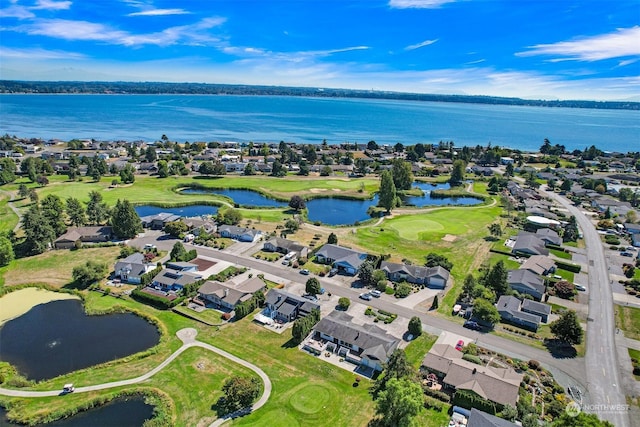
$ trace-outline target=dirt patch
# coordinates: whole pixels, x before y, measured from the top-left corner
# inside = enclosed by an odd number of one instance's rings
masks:
[[[446,234],[443,238],[442,236],[442,240],[449,242],[453,242],[457,240],[457,236],[449,234]]]
[[[54,292],[39,288],[25,288],[17,291],[11,292],[0,298],[0,326],[7,321],[24,314],[37,305],[46,303],[57,300],[70,299],[80,299],[72,294]]]
[[[335,192],[341,192],[342,190],[337,188],[333,188],[332,191]]]
[[[216,265],[216,262],[208,260],[203,259],[199,257],[198,257],[188,262],[198,265],[198,270],[200,271],[204,271],[213,266]]]

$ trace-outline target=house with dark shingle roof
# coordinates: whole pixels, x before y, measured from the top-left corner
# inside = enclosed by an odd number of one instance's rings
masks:
[[[332,352],[359,366],[372,369],[379,372],[383,370],[383,365],[388,359],[391,354],[398,346],[400,341],[376,325],[372,324],[357,325],[352,322],[353,317],[343,312],[334,311],[317,323],[312,334],[315,340],[324,342],[324,349]]]
[[[517,270],[509,270],[507,273],[507,282],[512,289],[518,292],[530,295],[539,302],[546,290],[544,279],[529,270],[521,269]]]
[[[521,263],[520,269],[524,270],[528,270],[538,275],[546,275],[555,272],[556,268],[554,260],[546,256],[540,255],[533,255],[528,258],[522,265]]]
[[[163,229],[166,224],[170,222],[178,221],[182,217],[171,213],[162,212],[154,215],[150,215],[141,217],[141,221],[144,228],[157,229]]]
[[[222,237],[229,238],[243,242],[254,242],[258,240],[261,235],[261,231],[253,229],[244,228],[231,225],[222,225],[218,227],[218,231]]]
[[[474,393],[483,398],[499,404],[516,406],[519,396],[519,387],[524,375],[516,373],[513,369],[479,365],[462,359],[463,353],[448,344],[434,344],[422,361],[421,369],[435,374],[439,377],[446,388],[457,390],[466,390]]]
[[[380,269],[385,272],[389,280],[396,282],[406,281],[410,283],[424,285],[433,288],[443,289],[445,288],[450,275],[449,271],[440,266],[434,267],[427,267],[394,263],[383,261],[380,266]]]
[[[306,317],[312,310],[321,308],[319,305],[305,298],[290,293],[281,289],[272,288],[267,294],[265,300],[265,305],[269,311],[272,319],[280,320],[284,322],[288,322],[293,321],[299,317]]]
[[[512,253],[516,255],[520,254],[529,255],[549,255],[549,250],[545,246],[545,242],[539,237],[533,234],[525,232],[520,232],[516,237],[515,242],[512,248]]]
[[[562,245],[562,239],[557,232],[551,229],[547,228],[541,228],[536,231],[536,235],[548,245],[549,244],[560,246]]]
[[[503,320],[523,327],[537,332],[537,330],[542,320],[541,316],[528,312],[522,311],[522,303],[518,298],[511,296],[503,295],[498,299],[497,308],[498,312]]]
[[[271,252],[276,252],[284,254],[288,254],[290,252],[295,252],[298,258],[307,258],[309,249],[305,246],[295,241],[283,238],[273,237],[263,244],[263,250]]]
[[[328,264],[339,270],[341,272],[353,276],[357,274],[360,267],[367,258],[367,254],[355,251],[351,249],[332,244],[326,244],[316,252],[316,261],[323,264]]]
[[[495,416],[479,410],[472,407],[467,421],[466,427],[518,427],[518,424],[509,421]]]
[[[209,302],[220,308],[228,310],[233,310],[240,303],[249,300],[255,292],[262,291],[266,288],[266,284],[258,277],[253,277],[241,283],[237,284],[231,281],[223,283],[216,281],[207,281],[198,289],[198,293],[201,299]]]
[[[76,242],[89,243],[95,243],[106,242],[112,239],[113,233],[111,226],[86,226],[84,227],[71,227],[62,235],[54,241],[54,247],[57,249],[68,249],[75,248]]]
[[[156,264],[145,262],[143,253],[136,252],[123,259],[117,261],[114,268],[114,277],[119,279],[124,282],[132,284],[140,284],[142,276],[155,268]]]

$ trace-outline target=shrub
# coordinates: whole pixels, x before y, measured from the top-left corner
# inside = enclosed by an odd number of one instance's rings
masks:
[[[351,302],[349,298],[345,297],[340,297],[338,303],[339,308],[343,310],[347,310],[349,307]]]
[[[401,283],[396,286],[396,287],[394,295],[398,298],[404,298],[408,296],[411,292],[412,288],[409,284],[405,283]]]
[[[462,358],[464,360],[466,360],[476,364],[481,365],[483,364],[482,360],[477,356],[476,356],[469,354],[464,354]]]

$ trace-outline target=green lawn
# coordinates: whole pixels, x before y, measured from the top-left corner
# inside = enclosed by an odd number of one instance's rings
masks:
[[[2,193],[0,196],[0,233],[8,232],[12,231],[18,222],[18,216],[11,209],[8,204],[9,200],[9,196]]]
[[[572,258],[571,254],[567,252],[560,250],[554,249],[550,249],[550,253],[561,259],[566,259],[571,260]]]
[[[502,254],[495,253],[491,253],[489,259],[490,264],[493,265],[499,261],[503,261],[504,265],[507,270],[518,269],[520,268],[521,264],[516,261],[510,257]]]
[[[423,332],[421,335],[409,343],[405,349],[405,353],[408,361],[416,368],[419,368],[420,365],[425,356],[429,351],[438,338],[437,336],[433,335]]]
[[[212,309],[206,309],[200,312],[197,312],[183,305],[180,305],[173,308],[174,311],[203,322],[203,323],[211,325],[220,325],[226,322],[221,318],[222,313],[216,310]]]
[[[626,337],[638,340],[640,340],[640,309],[626,306],[615,306],[616,322],[617,327],[623,330]]]
[[[633,366],[640,366],[640,350],[633,349],[629,348],[628,353],[632,361]],[[634,375],[634,378],[638,381],[640,381],[640,375]]]

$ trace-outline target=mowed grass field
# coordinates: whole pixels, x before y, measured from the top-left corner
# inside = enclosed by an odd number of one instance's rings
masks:
[[[633,339],[640,340],[640,309],[626,306],[616,306],[615,308],[616,326],[623,330],[626,337]]]
[[[0,233],[4,233],[12,231],[18,222],[18,217],[9,206],[10,197],[4,193],[0,193]]]

